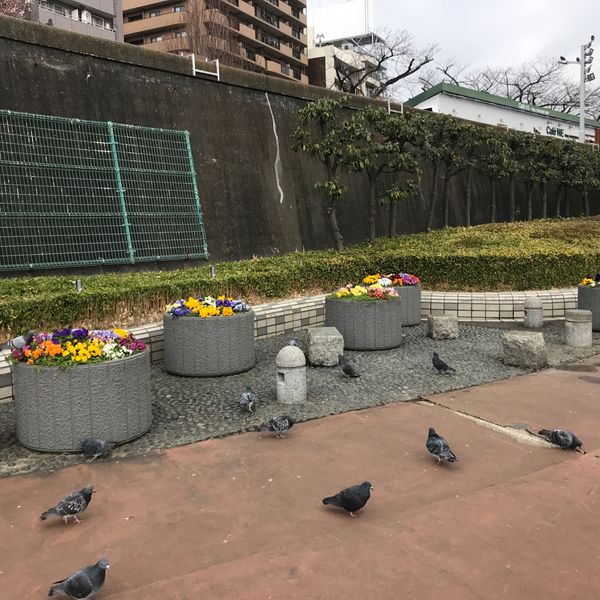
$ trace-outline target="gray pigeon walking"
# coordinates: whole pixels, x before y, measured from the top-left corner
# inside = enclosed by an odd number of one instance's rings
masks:
[[[579,451],[578,449],[582,446],[582,442],[578,439],[576,435],[567,430],[561,429],[555,429],[551,430],[541,429],[538,433],[546,438],[550,442],[564,449],[569,450]]]
[[[273,433],[276,438],[286,437],[288,430],[292,428],[296,421],[291,417],[287,415],[282,415],[273,418],[261,426],[261,431],[269,431]]]
[[[251,412],[255,403],[257,402],[258,398],[256,394],[249,385],[247,386],[245,391],[242,394],[239,401],[240,406],[245,409]]]
[[[432,363],[438,373],[448,374],[450,372],[456,372],[456,370],[443,361],[439,356],[437,352],[433,352]]]
[[[31,343],[35,335],[35,331],[29,331],[24,334],[16,337],[10,340],[6,343],[0,346],[0,350],[13,349],[21,349]]]
[[[348,363],[343,355],[339,353],[338,358],[338,366],[341,370],[343,375],[347,377],[354,378],[360,377],[360,373],[349,363]]]
[[[73,517],[76,523],[80,523],[78,515],[86,509],[90,502],[95,489],[91,484],[78,491],[73,492],[61,500],[58,504],[44,512],[40,517],[42,521],[54,516],[63,518],[66,525],[70,517]]]
[[[358,517],[357,513],[361,511],[366,504],[370,497],[370,493],[374,488],[370,482],[366,481],[360,484],[352,486],[344,489],[334,496],[324,498],[321,502],[325,505],[331,505],[345,509],[349,514],[350,517]]]
[[[430,426],[428,433],[428,437],[426,443],[426,447],[430,454],[438,459],[438,464],[443,460],[444,460],[450,463],[458,460],[455,455],[451,450],[446,440],[436,432],[434,428]]]
[[[108,456],[112,450],[116,445],[117,443],[97,438],[86,438],[81,441],[81,450],[85,457],[91,459],[93,461],[100,457]]]
[[[53,583],[47,595],[52,596],[57,595],[79,600],[90,600],[99,592],[103,585],[105,580],[106,572],[109,568],[109,562],[105,559],[101,559],[96,564],[88,566],[76,572],[67,578]]]

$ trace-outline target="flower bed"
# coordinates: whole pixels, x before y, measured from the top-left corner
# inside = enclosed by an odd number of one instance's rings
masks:
[[[345,349],[360,350],[378,350],[392,348],[399,346],[402,340],[401,303],[396,290],[392,287],[375,282],[368,287],[348,285],[327,297],[325,301],[325,325],[331,327],[336,327],[343,337]]]
[[[420,324],[421,320],[421,289],[419,277],[408,273],[397,273],[384,276],[380,274],[376,274],[368,276],[363,279],[363,283],[379,285],[386,287],[391,286],[396,290],[401,302],[401,320],[403,326],[412,326]]]
[[[96,437],[119,443],[129,441],[145,433],[151,426],[150,356],[146,346],[124,330],[105,331],[78,329],[68,329],[51,333],[38,333],[30,345],[12,352],[14,392],[18,440],[24,445],[35,450],[59,452],[79,450],[81,438]]]
[[[163,316],[165,359],[165,368],[168,372],[180,375],[204,377],[224,375],[241,372],[251,368],[255,365],[254,342],[254,312],[243,301],[219,296],[215,299],[211,297],[191,297],[186,300],[180,300],[166,307],[166,311]]]
[[[578,287],[578,309],[587,310],[592,311],[592,329],[595,331],[600,331],[600,274],[597,274],[594,279],[587,277],[582,280]]]

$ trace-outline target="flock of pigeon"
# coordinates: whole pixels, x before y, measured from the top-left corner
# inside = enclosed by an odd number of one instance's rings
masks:
[[[96,564],[87,566],[64,579],[53,583],[48,592],[49,596],[58,595],[80,600],[91,600],[102,588],[109,565],[108,559],[100,559]],[[40,519],[44,521],[52,517],[62,518],[66,525],[71,517],[75,523],[80,523],[79,515],[87,508],[95,491],[93,485],[88,485],[78,491],[72,492],[51,508],[41,514]],[[335,495],[323,498],[322,503],[343,509],[352,517],[358,517],[368,501],[374,488],[368,480],[360,484],[351,486],[342,490]],[[430,426],[425,446],[427,450],[438,462],[455,463],[458,459],[445,439]],[[563,429],[543,430],[538,433],[550,442],[564,449],[578,451],[582,444],[575,434]],[[116,444],[112,442],[95,438],[89,438],[81,441],[81,452],[92,461],[104,456],[108,456]],[[273,418],[261,426],[260,430],[272,432],[277,439],[285,437],[296,421],[288,415],[280,415]],[[258,401],[257,394],[248,386],[239,401],[241,407],[251,412]],[[354,366],[347,361],[343,355],[339,355],[338,365],[343,376],[350,378],[361,377]],[[433,352],[432,364],[439,374],[449,374],[457,371],[440,358],[437,352]],[[297,339],[289,341],[289,345],[297,345]]]

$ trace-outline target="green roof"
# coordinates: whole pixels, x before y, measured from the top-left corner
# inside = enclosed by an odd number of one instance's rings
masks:
[[[478,101],[536,114],[543,116],[561,120],[579,123],[579,116],[539,107],[488,93],[474,90],[448,83],[442,82],[415,96],[404,103],[407,106],[414,107],[423,102],[439,94],[444,94],[472,99]],[[600,121],[585,118],[585,122],[587,126],[595,128],[600,128]]]

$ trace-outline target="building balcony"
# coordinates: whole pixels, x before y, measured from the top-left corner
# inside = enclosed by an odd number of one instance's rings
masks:
[[[174,0],[123,0],[123,11],[126,17],[128,12],[145,8],[149,8],[165,4],[172,4]]]
[[[148,42],[138,46],[144,49],[156,51],[175,53],[176,52],[189,51],[188,42],[187,38],[173,36],[158,42]]]
[[[125,36],[141,33],[147,33],[172,28],[176,26],[180,26],[186,22],[186,12],[170,12],[154,17],[152,17],[124,23],[123,26]]]
[[[220,10],[212,8],[214,9],[206,9],[202,11],[202,17],[205,22],[213,23],[221,26],[230,27],[229,18],[223,13]]]
[[[291,5],[281,0],[255,0],[256,5],[261,7],[278,16],[282,16],[292,20],[293,22],[302,23],[303,26],[306,26],[306,16],[300,11],[299,16],[295,16]],[[241,5],[245,0],[239,0]]]

